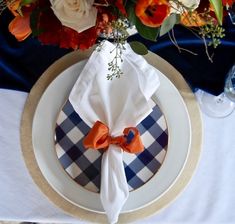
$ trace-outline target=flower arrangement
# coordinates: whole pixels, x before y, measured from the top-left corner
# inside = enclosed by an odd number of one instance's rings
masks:
[[[224,36],[222,25],[224,9],[232,5],[235,0],[0,0],[0,15],[3,10],[8,8],[15,17],[9,24],[9,30],[14,37],[19,41],[23,41],[31,35],[37,38],[42,44],[57,45],[62,48],[86,49],[94,45],[101,38],[112,38],[117,44],[117,50],[116,59],[110,63],[110,70],[115,71],[107,78],[111,80],[113,76],[119,77],[121,73],[115,63],[118,58],[121,60],[121,52],[123,44],[129,36],[128,27],[133,25],[141,36],[152,41],[156,41],[158,37],[168,33],[177,23],[190,29],[204,41],[206,45],[211,45],[215,47],[220,43],[220,39]],[[138,53],[143,54],[147,52],[145,45],[136,41],[129,44]]]

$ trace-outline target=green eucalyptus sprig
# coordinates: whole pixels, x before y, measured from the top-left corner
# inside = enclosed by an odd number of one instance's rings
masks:
[[[107,74],[107,80],[111,80],[115,77],[116,78],[120,78],[123,73],[123,72],[118,64],[119,64],[119,62],[123,63],[122,55],[122,51],[126,49],[125,48],[124,45],[120,44],[120,46],[118,43],[117,45],[113,51],[117,51],[115,53],[115,55],[111,62],[108,63],[108,69],[110,73]],[[111,51],[110,53],[112,53]]]
[[[222,42],[219,40],[225,36],[224,31],[225,33],[225,29],[219,25],[217,24],[210,23],[206,25],[201,27],[200,28],[199,34],[203,37],[207,39],[208,41],[208,46],[213,46],[215,48]]]
[[[2,13],[7,7],[9,3],[13,2],[14,1],[8,2],[10,1],[0,0],[0,16]]]
[[[111,62],[108,63],[108,67],[109,73],[107,74],[107,78],[108,80],[112,80],[114,77],[119,78],[123,75],[123,73],[119,65],[119,64],[123,62],[122,55],[122,54],[125,49],[125,44],[128,36],[129,36],[127,31],[128,25],[125,20],[122,20],[120,19],[116,21],[113,21],[111,25],[113,30],[112,34],[113,40],[115,44],[115,48],[109,53],[113,53],[113,51],[115,51],[115,55]]]

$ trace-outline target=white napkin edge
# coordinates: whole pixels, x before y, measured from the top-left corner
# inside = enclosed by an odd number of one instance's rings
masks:
[[[117,223],[119,215],[121,211],[123,206],[127,200],[129,196],[129,190],[128,185],[126,179],[125,171],[123,163],[123,150],[119,147],[115,145],[110,145],[107,151],[103,154],[102,159],[101,167],[102,167],[101,171],[102,179],[101,177],[100,197],[102,204],[107,216],[109,223],[112,224]],[[111,193],[105,189],[110,189],[110,184],[114,184],[118,187],[118,198],[114,197],[110,197],[113,195],[116,196],[117,194],[116,192],[111,192],[112,195],[107,195]],[[113,161],[113,157],[115,161],[110,163],[114,165],[111,168],[111,172],[110,169],[109,164],[110,164],[108,160],[112,159]],[[114,200],[116,199],[115,203],[112,202],[114,201],[108,201],[108,199]],[[111,183],[106,181],[107,180],[112,180],[112,182]],[[115,178],[114,180],[113,172],[115,172]],[[112,175],[111,178],[107,176]],[[120,180],[124,180],[122,181],[120,183]],[[111,189],[115,189],[114,187]]]
[[[92,127],[96,120],[92,121],[88,119],[86,111],[81,109],[81,108],[77,102],[81,102],[82,96],[83,91],[87,89],[88,86],[91,86],[90,82],[95,78],[96,72],[95,68],[91,66],[91,62],[94,67],[94,60],[96,63],[96,59],[99,55],[97,54],[105,54],[102,56],[106,57],[107,53],[111,53],[106,51],[102,51],[98,53],[97,52],[93,53],[82,71],[69,96],[69,99],[74,109],[88,126]],[[133,125],[137,126],[143,119],[151,113],[152,109],[153,108],[149,106],[148,102],[151,97],[157,89],[159,87],[160,83],[158,76],[158,70],[152,66],[148,64],[146,60],[141,56],[135,54],[135,64],[134,68],[139,66],[138,62],[140,59],[144,70],[144,74],[147,74],[147,78],[149,79],[153,78],[154,82],[146,81],[147,82],[152,84],[151,88],[143,89],[144,85],[140,86],[145,81],[146,77],[139,77],[140,89],[144,96],[139,103],[142,105],[146,104],[147,106],[142,108],[138,111],[138,115]],[[120,212],[129,195],[129,191],[128,186],[125,175],[124,167],[122,163],[121,167],[116,168],[115,170],[119,169],[121,172],[121,178],[123,181],[122,186],[123,184],[123,197],[121,201],[117,201],[120,207],[114,210],[108,208],[108,207],[104,208],[108,217],[110,223],[116,223]],[[117,153],[117,150],[108,150],[115,154],[119,157],[117,161],[122,162],[123,153],[119,148],[119,153]],[[129,48],[129,52],[125,55],[125,59],[128,60],[129,57],[132,64],[133,62],[133,53],[129,46],[126,47]],[[105,163],[105,158],[109,159],[110,155],[105,153],[102,158],[102,169],[104,172],[103,165],[104,164],[108,165],[107,160]],[[104,43],[114,47],[116,47],[108,42]],[[107,189],[107,188],[101,186],[101,191]],[[103,206],[110,203],[102,202]],[[79,91],[76,93],[72,95],[73,91]],[[79,84],[79,88],[76,88],[78,82]],[[152,69],[150,75],[148,71]],[[106,180],[106,178],[101,178],[101,180]],[[80,95],[80,99],[76,96]],[[109,81],[104,78],[104,81]],[[83,72],[86,75],[82,75]],[[115,156],[114,154],[110,157]],[[103,176],[103,171],[101,175]],[[103,183],[107,184],[106,182]]]
[[[70,94],[69,95],[69,100],[74,109],[80,116],[85,123],[90,127],[92,127],[96,121],[90,121],[90,120],[87,116],[87,115],[86,111],[82,110],[76,102],[81,101],[81,96],[82,96],[81,92],[83,92],[89,84],[87,83],[92,82],[96,73],[96,69],[90,64],[99,56],[98,54],[104,54],[110,53],[104,47],[101,49],[105,49],[106,50],[102,50],[99,52],[95,52],[96,54],[92,53],[86,64],[74,85]],[[161,72],[146,61],[144,57],[133,52],[133,51],[129,45],[125,45],[128,50],[125,55],[126,56],[125,60],[131,61],[128,59],[133,57],[134,56],[130,54],[132,53],[136,54],[135,55],[136,60],[137,58],[135,65],[139,66],[138,60],[139,61],[140,60],[143,65],[143,69],[147,75],[150,68],[153,69],[155,74],[151,75],[155,75],[158,80],[157,86],[155,82],[149,82],[149,83],[153,84],[147,89],[143,89],[141,85],[140,86],[142,93],[145,97],[146,102],[148,102],[152,96],[160,86],[160,81],[157,74]],[[147,112],[143,107],[143,110],[139,110],[138,113],[139,113],[135,123],[131,125],[136,126],[144,119],[142,118],[148,116],[152,111],[152,109],[149,105],[149,109]],[[115,47],[114,44],[113,44],[108,41],[104,41],[103,46],[108,45]],[[138,83],[148,82],[143,79],[138,81],[140,82]],[[76,96],[79,95],[80,99],[78,99],[72,98]],[[80,88],[76,88],[77,84],[78,82],[80,86]],[[91,73],[86,75],[82,75],[82,73]],[[152,79],[150,75],[148,75],[148,79]],[[77,94],[72,94],[76,91],[78,91]],[[106,79],[104,78],[106,82],[107,80]],[[111,133],[114,134],[116,133]]]

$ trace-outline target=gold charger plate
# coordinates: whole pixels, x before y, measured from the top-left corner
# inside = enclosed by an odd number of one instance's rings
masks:
[[[59,194],[51,187],[42,174],[37,164],[32,143],[32,124],[35,111],[38,103],[42,95],[51,82],[62,72],[67,68],[81,60],[88,58],[94,49],[90,49],[86,51],[76,51],[66,55],[57,61],[48,68],[34,86],[28,96],[22,116],[20,133],[22,152],[27,167],[34,181],[45,195],[57,206],[69,214],[92,222],[107,222],[106,216],[104,214],[100,214],[83,209],[71,203]],[[202,126],[200,110],[195,97],[188,85],[178,71],[163,59],[150,52],[144,57],[148,62],[160,70],[176,87],[185,101],[190,118],[192,132],[191,147],[189,151],[188,158],[182,171],[173,185],[166,193],[153,203],[145,207],[129,213],[120,214],[119,219],[119,223],[123,223],[132,222],[138,219],[141,219],[154,214],[166,206],[176,198],[189,182],[194,172],[200,156],[202,139]]]

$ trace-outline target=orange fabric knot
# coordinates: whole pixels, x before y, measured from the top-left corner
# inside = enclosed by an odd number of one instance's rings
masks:
[[[110,144],[114,144],[119,146],[125,151],[131,153],[138,153],[143,151],[144,147],[142,143],[138,129],[134,127],[129,127],[124,129],[123,134],[125,135],[114,137],[110,136],[109,133],[109,129],[106,125],[99,121],[96,121],[96,122],[86,137],[84,138],[83,143],[85,148],[102,149],[107,149]]]

